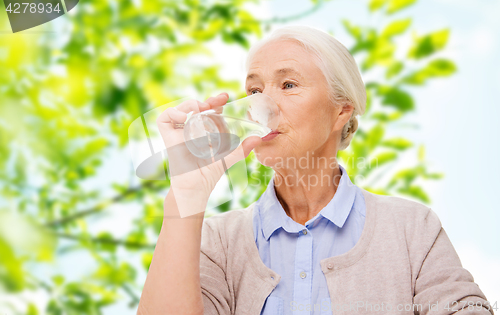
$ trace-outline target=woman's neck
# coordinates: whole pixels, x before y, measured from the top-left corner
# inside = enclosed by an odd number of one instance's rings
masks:
[[[276,195],[287,215],[297,222],[303,225],[318,213],[330,202],[337,190],[341,176],[341,171],[335,158],[334,162],[324,163],[317,167],[297,168],[291,168],[275,169],[274,184]]]

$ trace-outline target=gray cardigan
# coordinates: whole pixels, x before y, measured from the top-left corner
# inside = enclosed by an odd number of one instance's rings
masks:
[[[344,254],[320,260],[321,269],[326,277],[331,303],[328,307],[329,314],[451,314],[458,310],[458,314],[494,314],[492,310],[488,311],[486,298],[468,271],[462,267],[460,260],[439,219],[433,210],[423,204],[399,197],[378,195],[362,189],[366,204],[366,220],[360,239],[353,248]],[[210,315],[214,314],[259,315],[267,297],[278,284],[281,276],[266,266],[260,258],[254,239],[252,221],[253,204],[246,208],[230,211],[205,218],[203,223],[200,259],[200,276],[205,314]],[[468,307],[474,303],[485,306]]]

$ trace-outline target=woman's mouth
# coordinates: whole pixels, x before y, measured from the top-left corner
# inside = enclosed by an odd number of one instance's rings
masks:
[[[269,141],[273,139],[279,135],[281,133],[278,131],[272,131],[272,132],[265,136],[266,137],[260,138],[264,141]]]

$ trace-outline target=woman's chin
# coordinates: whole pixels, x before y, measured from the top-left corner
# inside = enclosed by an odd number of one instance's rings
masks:
[[[267,145],[266,146],[264,142],[258,146],[254,149],[254,153],[258,161],[263,165],[268,167],[272,167],[277,163],[279,163],[282,159],[281,155],[277,151],[275,147]]]

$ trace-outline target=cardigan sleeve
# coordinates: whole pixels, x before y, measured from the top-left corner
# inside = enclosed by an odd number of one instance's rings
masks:
[[[425,220],[424,225],[439,227],[437,235],[424,258],[416,279],[415,284],[414,304],[422,307],[414,314],[430,314],[434,315],[455,314],[465,315],[466,314],[483,314],[485,315],[494,314],[484,294],[479,287],[474,281],[473,277],[469,271],[462,267],[461,262],[458,255],[440,222],[436,214],[429,207],[429,212]],[[427,229],[422,232],[429,232],[431,229]]]
[[[226,280],[225,267],[225,263],[223,259],[223,251],[219,234],[211,223],[216,223],[206,219],[203,221],[200,260],[200,279],[205,315],[232,315],[230,306],[231,294]]]

